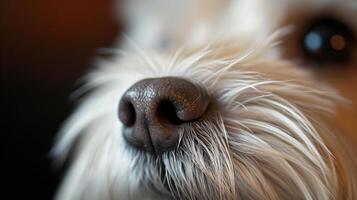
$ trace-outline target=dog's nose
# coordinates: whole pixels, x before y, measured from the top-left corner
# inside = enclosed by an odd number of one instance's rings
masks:
[[[184,127],[197,120],[205,113],[209,103],[209,98],[207,92],[201,87],[181,78],[170,77],[147,79],[140,81],[135,84],[124,93],[119,105],[119,118],[124,125],[124,138],[130,144],[138,148],[158,155],[164,152],[175,148],[178,142],[180,130]]]

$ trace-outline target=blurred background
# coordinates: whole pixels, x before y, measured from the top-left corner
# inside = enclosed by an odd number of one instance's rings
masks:
[[[51,165],[51,160],[48,154],[53,144],[55,136],[61,124],[69,114],[74,106],[73,102],[69,102],[69,96],[76,88],[75,82],[86,72],[93,67],[94,59],[105,55],[99,55],[97,49],[110,47],[114,44],[123,29],[123,24],[117,19],[120,13],[114,13],[114,0],[0,0],[0,51],[1,111],[3,118],[1,125],[0,149],[2,181],[5,185],[4,192],[10,194],[11,199],[33,198],[38,199],[51,199],[63,174],[63,170],[56,170]],[[345,68],[347,69],[337,68],[326,72],[318,70],[317,77],[336,87],[341,93],[356,103],[357,99],[357,67]],[[357,106],[352,107],[341,108],[335,122],[357,142]]]
[[[112,0],[0,0],[1,82],[1,111],[3,118],[1,125],[1,165],[2,181],[5,185],[4,192],[10,194],[9,199],[31,198],[38,199],[52,199],[55,190],[62,174],[61,170],[56,170],[52,167],[48,152],[53,144],[54,138],[59,127],[69,113],[74,104],[68,100],[69,94],[75,90],[75,81],[93,66],[93,61],[97,54],[97,48],[109,47],[114,43],[121,29],[121,25],[115,17]]]

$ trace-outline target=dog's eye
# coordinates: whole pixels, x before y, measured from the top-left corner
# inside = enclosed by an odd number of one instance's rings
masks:
[[[307,59],[313,62],[320,63],[328,63],[332,62],[336,63],[347,62],[350,56],[352,50],[353,40],[353,35],[351,30],[347,26],[340,22],[336,20],[330,19],[323,19],[325,20],[320,20],[312,24],[303,35],[302,42],[302,49]]]

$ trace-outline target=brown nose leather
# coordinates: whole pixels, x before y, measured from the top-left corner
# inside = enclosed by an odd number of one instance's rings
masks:
[[[119,105],[119,118],[124,125],[124,138],[129,144],[139,149],[147,151],[157,155],[176,147],[179,137],[179,132],[180,128],[189,122],[193,122],[201,117],[205,112],[209,103],[209,97],[204,89],[182,78],[170,77],[147,79],[140,81],[135,84],[124,93]]]

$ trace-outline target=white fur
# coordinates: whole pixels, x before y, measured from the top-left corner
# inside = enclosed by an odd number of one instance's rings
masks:
[[[215,1],[211,5],[221,5],[205,8],[200,16],[195,15],[203,5],[197,1],[195,7],[191,8],[187,18],[179,19],[176,12],[183,13],[187,1],[174,4],[178,10],[167,10],[163,14],[155,9],[167,9],[168,4],[156,0],[153,8],[134,6],[130,12],[132,24],[129,35],[135,42],[128,39],[123,44],[123,48],[113,60],[102,61],[98,63],[98,68],[87,75],[87,82],[78,92],[91,91],[80,103],[79,107],[68,120],[59,135],[59,141],[53,151],[56,156],[65,159],[71,149],[75,148],[74,161],[57,195],[57,199],[317,199],[356,199],[356,186],[355,173],[347,158],[340,151],[340,143],[327,119],[334,111],[335,102],[341,101],[337,94],[332,90],[317,83],[305,72],[298,69],[291,63],[270,57],[270,53],[276,48],[273,32],[278,29],[278,19],[268,17],[267,13],[275,12],[273,7],[263,4],[261,0],[251,0],[249,4],[243,6],[247,1],[229,1],[219,4]],[[210,117],[192,124],[192,128],[182,128],[180,135],[180,144],[175,151],[165,153],[156,159],[146,153],[135,150],[124,143],[121,133],[122,125],[117,117],[118,105],[121,96],[131,85],[147,77],[177,76],[185,78],[204,87],[215,102],[211,105]],[[245,16],[250,23],[235,24],[234,19],[243,19],[235,15]],[[169,47],[160,45],[162,36],[167,37],[172,43]],[[310,5],[314,9],[316,4],[326,5],[336,2],[319,0]],[[292,0],[277,9],[290,9]],[[172,15],[173,23],[163,18]],[[245,6],[250,8],[239,14]],[[79,140],[77,146],[73,147],[75,140]],[[257,9],[263,5],[266,10]],[[192,24],[185,21],[193,19]]]

